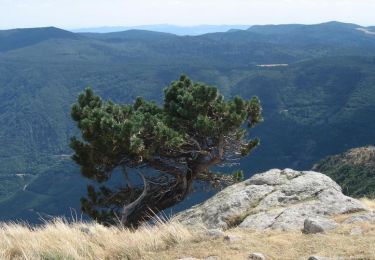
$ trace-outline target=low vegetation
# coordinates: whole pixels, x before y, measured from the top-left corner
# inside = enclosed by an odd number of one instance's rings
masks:
[[[375,198],[375,146],[368,146],[353,149],[341,154],[328,157],[323,160],[314,166],[314,170],[324,173],[330,177],[341,186],[345,194],[354,197],[360,197],[367,196],[365,197]]]
[[[312,255],[317,255],[329,257],[342,257],[360,259],[375,259],[375,224],[363,223],[355,224],[361,227],[362,234],[350,235],[353,225],[342,225],[337,229],[331,232],[323,234],[306,235],[301,232],[287,232],[275,231],[257,232],[236,228],[225,231],[225,235],[235,236],[241,239],[230,242],[221,237],[217,238],[208,237],[203,230],[192,230],[187,227],[173,221],[165,222],[160,221],[154,226],[146,225],[136,230],[114,227],[107,227],[94,223],[84,223],[80,222],[68,223],[60,218],[39,227],[33,227],[22,224],[0,224],[0,259],[123,259],[176,259],[188,256],[203,259],[209,256],[218,256],[222,259],[246,259],[249,254],[255,252],[261,252],[269,259],[306,259]],[[365,199],[360,200],[371,209],[375,209],[375,200]],[[348,215],[334,217],[337,222],[344,222]]]

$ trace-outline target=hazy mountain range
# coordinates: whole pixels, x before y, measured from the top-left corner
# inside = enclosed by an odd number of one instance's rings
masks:
[[[70,208],[79,208],[79,197],[86,192],[85,182],[70,159],[72,152],[68,147],[70,137],[79,133],[70,119],[70,108],[80,91],[89,85],[102,96],[118,102],[132,102],[138,95],[160,102],[162,98],[162,89],[182,73],[186,73],[193,79],[217,86],[226,97],[240,95],[247,98],[257,94],[263,103],[265,122],[251,133],[261,138],[261,146],[240,165],[248,177],[258,171],[276,167],[283,168],[310,169],[314,163],[328,155],[343,152],[350,148],[373,144],[375,137],[375,44],[374,27],[363,27],[358,25],[331,22],[317,25],[287,25],[253,26],[245,30],[235,30],[205,34],[197,36],[180,36],[169,33],[140,30],[106,33],[75,33],[52,27],[0,31],[0,204],[1,220],[21,218],[35,222],[39,216],[63,214],[70,216]],[[184,207],[203,199],[206,195],[198,194],[180,206]]]
[[[116,26],[98,27],[90,28],[72,29],[68,31],[79,33],[105,33],[118,32],[132,30],[145,30],[159,32],[169,33],[182,36],[189,35],[193,36],[198,35],[209,33],[220,32],[225,32],[231,30],[244,30],[249,28],[249,25],[208,25],[186,26],[180,26],[174,25],[162,24],[160,25],[151,25],[129,26],[128,27]]]

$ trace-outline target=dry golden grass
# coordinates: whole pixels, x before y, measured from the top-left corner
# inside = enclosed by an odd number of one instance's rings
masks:
[[[360,226],[363,231],[362,235],[349,235],[354,225],[345,225],[332,232],[325,234],[320,234],[306,235],[301,232],[284,232],[278,231],[256,232],[247,231],[242,229],[233,229],[225,233],[236,236],[240,238],[237,242],[230,243],[222,239],[217,239],[213,240],[207,239],[202,239],[190,244],[179,244],[172,248],[157,253],[153,252],[144,253],[144,259],[177,259],[181,257],[191,256],[200,259],[204,259],[209,256],[219,256],[221,260],[245,260],[250,253],[257,252],[262,252],[269,260],[295,260],[299,259],[307,260],[309,256],[316,255],[335,258],[342,257],[345,259],[354,259],[371,260],[375,259],[375,226],[367,223],[361,223],[356,226]]]
[[[155,252],[161,250],[165,250],[172,246],[194,240],[193,234],[184,227],[177,223],[159,224],[153,227],[144,227],[134,231],[113,227],[109,228],[97,224],[77,223],[69,224],[60,219],[52,222],[40,227],[34,228],[25,225],[15,224],[2,224],[0,227],[0,259],[110,259],[141,259],[143,254],[148,251]]]
[[[375,224],[361,223],[353,225],[342,225],[332,232],[325,234],[306,235],[301,232],[280,232],[276,231],[256,232],[236,228],[227,230],[225,234],[238,236],[239,240],[231,243],[222,238],[212,239],[204,235],[204,230],[191,230],[181,224],[173,222],[165,223],[160,223],[155,226],[146,226],[134,231],[112,227],[108,228],[94,223],[67,223],[60,219],[38,227],[16,224],[0,224],[0,259],[43,259],[47,260],[58,259],[147,259],[160,260],[176,259],[189,256],[203,259],[212,255],[219,256],[221,260],[230,259],[246,259],[250,252],[260,252],[267,256],[267,259],[278,259],[283,260],[306,259],[311,255],[317,255],[329,257],[343,257],[347,259],[375,259]],[[351,235],[352,227],[358,226],[363,230],[361,235]],[[375,200],[361,199],[368,207],[374,208]],[[343,222],[348,216],[335,216],[336,221]]]
[[[345,153],[344,160],[349,163],[356,165],[361,165],[374,166],[375,158],[375,147],[373,146],[368,146],[366,147],[354,148]]]
[[[363,198],[359,200],[362,202],[360,203],[362,203],[368,207],[369,209],[374,210],[375,210],[375,199]]]

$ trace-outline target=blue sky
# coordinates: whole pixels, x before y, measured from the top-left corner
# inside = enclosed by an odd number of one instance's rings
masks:
[[[334,20],[357,23],[363,25],[375,25],[375,0],[0,0],[0,29],[27,27],[54,26],[68,29],[85,27],[108,26],[127,26],[157,24],[191,25],[206,24],[255,24],[316,23]]]

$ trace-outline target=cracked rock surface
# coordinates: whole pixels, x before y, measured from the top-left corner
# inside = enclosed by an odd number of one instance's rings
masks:
[[[346,196],[342,192],[340,186],[327,176],[317,172],[309,171],[297,171],[290,169],[273,169],[266,172],[254,175],[252,178],[242,182],[228,187],[206,201],[176,215],[174,218],[182,223],[194,226],[203,226],[210,229],[218,228],[222,229],[226,229],[234,225],[238,225],[243,228],[247,228],[257,230],[272,229],[287,230],[302,230],[305,219],[317,217],[326,217],[337,214],[341,214],[365,211],[366,207],[357,200]]]

